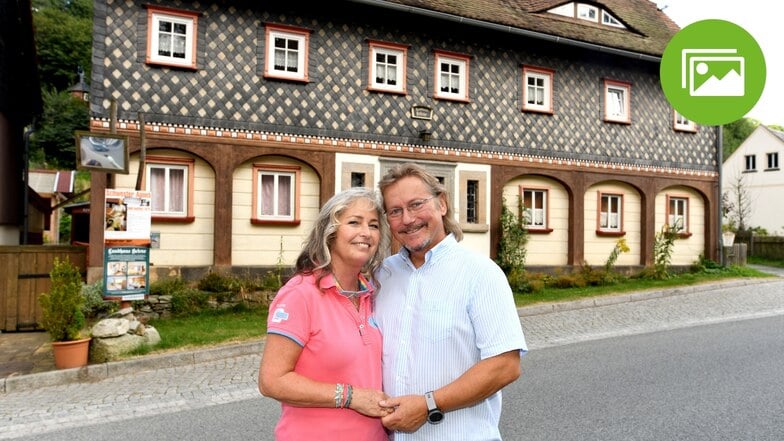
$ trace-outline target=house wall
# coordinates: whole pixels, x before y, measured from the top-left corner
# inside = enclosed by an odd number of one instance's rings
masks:
[[[722,192],[728,195],[730,203],[738,207],[738,192],[740,192],[744,201],[745,221],[745,228],[763,227],[771,235],[784,235],[784,207],[781,203],[781,196],[784,192],[784,172],[781,167],[784,166],[784,133],[780,137],[764,126],[760,125],[726,160],[722,167]],[[779,168],[767,168],[767,157],[768,153],[778,153]],[[745,158],[751,155],[756,157],[756,169],[747,171]]]
[[[540,176],[525,175],[511,180],[504,187],[503,196],[507,208],[513,213],[517,215],[520,211],[518,199],[522,194],[522,188],[546,189],[548,193],[547,225],[548,233],[539,233],[535,231],[530,231],[526,248],[526,262],[535,265],[548,266],[565,265],[569,264],[568,257],[569,205],[568,194],[562,185],[555,180]]]
[[[296,160],[280,156],[263,156],[244,163],[235,171],[233,181],[234,195],[232,209],[232,264],[242,266],[273,266],[281,259],[286,265],[292,265],[298,256],[318,214],[320,208],[319,189],[319,178],[312,168]],[[301,223],[295,226],[289,225],[255,225],[250,222],[253,190],[252,164],[293,165],[301,168],[301,187],[298,193]]]
[[[391,11],[379,14],[367,6],[352,4],[358,13],[346,16],[328,5],[311,5],[300,11],[295,4],[152,2],[200,13],[196,70],[146,65],[146,8],[138,2],[95,2],[94,60],[91,97],[92,131],[108,131],[112,100],[118,103],[118,132],[129,135],[131,152],[140,149],[138,111],[146,112],[147,144],[188,151],[205,162],[199,175],[213,174],[211,207],[205,180],[198,231],[213,249],[201,241],[195,262],[220,266],[275,265],[283,237],[285,261],[291,261],[318,206],[346,184],[346,174],[358,169],[369,173],[374,186],[390,161],[411,160],[436,164],[449,174],[456,218],[463,215],[462,183],[466,177],[484,179],[484,222],[466,226],[465,245],[494,256],[501,198],[527,179],[552,187],[553,233],[533,237],[528,262],[535,265],[579,265],[583,259],[602,265],[617,238],[595,237],[596,189],[624,190],[626,240],[634,250],[620,258],[618,264],[649,264],[654,227],[654,199],[660,189],[678,182],[705,195],[706,211],[715,210],[716,132],[704,127],[691,134],[672,130],[672,111],[660,89],[657,64],[538,40],[454,25],[445,33],[429,18]],[[251,225],[248,221],[251,166],[261,158],[284,157],[303,165],[302,220],[298,226]],[[265,26],[268,22],[310,29],[309,81],[301,83],[263,78]],[[367,91],[368,39],[404,44],[408,47],[407,92],[401,95]],[[433,50],[447,50],[470,56],[469,101],[464,103],[433,98]],[[521,112],[522,64],[554,69],[554,110],[552,114]],[[631,124],[604,123],[602,85],[607,78],[631,83]],[[703,243],[707,255],[715,254],[715,218],[706,215]],[[431,119],[412,119],[411,107],[424,104],[434,112]],[[195,264],[190,253],[172,253],[168,264]],[[432,139],[426,142],[418,137],[421,129],[431,130]],[[153,222],[153,231],[169,232],[170,227]],[[100,263],[103,257],[91,249],[90,262]],[[91,240],[102,234],[91,224]],[[101,178],[94,176],[93,189],[101,188]]]
[[[197,266],[212,265],[214,260],[214,237],[215,175],[210,166],[203,160],[180,150],[148,148],[146,154],[151,155],[179,158],[195,158],[194,173],[194,187],[193,191],[194,221],[186,223],[153,222],[150,231],[160,233],[160,248],[154,248],[150,250],[150,264],[156,266],[182,265],[182,256],[188,255],[188,264]],[[128,175],[114,174],[114,188],[136,189],[139,166],[139,154],[132,154],[130,158]],[[147,189],[145,180],[141,189]],[[104,213],[102,208],[98,213]]]
[[[622,253],[616,261],[616,265],[627,266],[639,265],[644,260],[641,236],[641,199],[637,190],[626,184],[615,182],[605,182],[590,187],[584,196],[585,212],[585,227],[583,232],[585,239],[585,261],[590,265],[604,265],[617,242],[622,238],[630,249],[629,253]],[[597,234],[599,213],[599,193],[621,194],[623,198],[622,227],[623,235],[601,236]]]
[[[671,263],[675,265],[690,265],[699,259],[700,255],[704,255],[705,243],[705,203],[703,197],[697,192],[692,189],[681,186],[673,186],[665,189],[656,196],[655,204],[656,232],[660,233],[667,222],[667,196],[688,198],[688,224],[686,230],[676,240],[674,244]]]

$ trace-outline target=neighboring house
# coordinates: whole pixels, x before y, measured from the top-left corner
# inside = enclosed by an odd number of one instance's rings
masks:
[[[27,243],[36,244],[58,244],[59,240],[60,206],[74,193],[75,171],[41,170],[29,170],[28,175],[28,186],[43,202],[41,209],[33,212],[29,228],[32,239]]]
[[[154,1],[142,3],[95,0],[90,130],[130,136],[130,174],[92,173],[91,211],[102,213],[104,188],[134,188],[141,168],[143,188],[153,192],[152,231],[160,241],[150,254],[154,270],[171,274],[188,269],[273,267],[279,260],[292,265],[320,207],[335,192],[354,185],[374,187],[386,169],[402,161],[416,161],[437,174],[451,192],[453,208],[466,233],[464,244],[494,257],[503,202],[528,216],[528,268],[602,265],[620,237],[632,248],[618,259],[619,266],[652,265],[654,236],[667,222],[683,225],[672,263],[685,266],[703,255],[716,258],[718,231],[718,169],[716,128],[698,127],[676,114],[662,93],[658,76],[660,57],[677,26],[649,0],[612,0],[581,2],[535,0],[450,2],[431,1],[223,2]],[[91,216],[90,244],[103,244],[102,216]],[[91,274],[100,274],[101,246],[90,246]],[[145,140],[146,161],[140,166],[141,140]],[[117,119],[112,121],[112,101],[116,101]]]
[[[735,214],[724,220],[725,224],[731,220],[735,222],[735,227],[740,227],[737,217],[737,210],[742,210],[743,226],[746,229],[762,227],[771,235],[784,235],[784,205],[780,205],[784,190],[784,171],[782,171],[780,161],[784,160],[784,132],[772,129],[760,124],[722,164],[722,193],[727,195],[728,203],[735,209]]]

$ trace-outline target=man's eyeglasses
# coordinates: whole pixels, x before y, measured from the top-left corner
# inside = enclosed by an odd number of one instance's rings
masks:
[[[417,199],[409,202],[405,208],[409,213],[416,213],[421,211],[425,207],[426,203],[436,196],[430,196],[432,197],[421,199]],[[400,207],[396,207],[386,211],[387,218],[393,219],[400,218],[403,214],[404,208]]]

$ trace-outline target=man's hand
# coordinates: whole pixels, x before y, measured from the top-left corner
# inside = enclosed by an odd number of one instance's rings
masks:
[[[382,417],[382,422],[385,427],[390,430],[405,432],[414,432],[420,428],[426,421],[427,417],[427,406],[424,395],[407,395],[388,399],[380,402],[379,404],[384,407],[394,408],[393,412],[386,416]]]

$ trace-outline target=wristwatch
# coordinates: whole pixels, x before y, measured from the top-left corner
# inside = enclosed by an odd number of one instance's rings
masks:
[[[431,424],[438,424],[444,420],[444,414],[436,405],[433,394],[433,391],[428,391],[425,395],[426,402],[428,410],[427,421]]]

